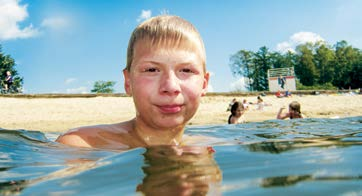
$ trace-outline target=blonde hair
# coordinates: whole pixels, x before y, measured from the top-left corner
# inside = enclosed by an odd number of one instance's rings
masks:
[[[161,15],[149,19],[145,21],[136,27],[131,36],[129,42],[127,52],[127,59],[126,70],[129,72],[133,61],[134,53],[134,49],[136,42],[141,41],[145,42],[143,46],[148,47],[153,47],[157,48],[162,46],[171,47],[180,47],[191,50],[195,50],[195,46],[201,56],[203,67],[205,72],[206,59],[206,55],[204,45],[201,37],[199,33],[195,27],[189,22],[177,16]]]

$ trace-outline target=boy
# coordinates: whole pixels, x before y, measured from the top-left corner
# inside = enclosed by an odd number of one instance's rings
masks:
[[[200,35],[192,24],[179,17],[163,15],[152,18],[140,24],[133,32],[130,39],[127,52],[127,65],[123,72],[125,81],[124,86],[126,93],[133,97],[136,110],[136,117],[129,121],[107,125],[100,125],[76,128],[58,137],[57,142],[73,146],[112,149],[126,149],[138,147],[145,147],[155,145],[177,145],[181,143],[185,125],[193,116],[197,110],[201,97],[206,94],[210,74],[206,70],[206,57],[204,45]]]

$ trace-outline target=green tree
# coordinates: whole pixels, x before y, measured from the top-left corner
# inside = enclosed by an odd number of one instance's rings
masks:
[[[285,67],[285,59],[282,54],[281,54],[277,52],[274,52],[270,54],[271,61],[273,69],[274,68],[281,68]]]
[[[283,64],[284,62],[284,67],[295,67],[296,63],[297,56],[296,55],[296,54],[290,51],[287,52],[287,53],[283,55],[284,59]]]
[[[5,80],[6,76],[6,72],[9,71],[11,72],[13,79],[13,87],[15,90],[16,88],[18,92],[22,92],[21,91],[23,84],[23,77],[20,77],[15,67],[16,66],[15,61],[10,55],[7,55],[2,52],[2,48],[0,44],[0,71],[1,89],[3,84],[3,83]]]
[[[336,71],[334,73],[334,77],[333,84],[338,87],[341,88],[348,88],[353,86],[358,85],[358,84],[352,84],[352,78],[358,79],[358,72],[357,75],[353,72],[356,71],[361,70],[360,66],[361,62],[360,63],[361,58],[359,57],[361,54],[360,50],[352,47],[353,46],[349,46],[347,42],[343,40],[343,41],[338,42],[335,46],[336,49],[335,54],[336,57],[335,66]],[[361,84],[359,82],[359,84],[359,88]]]
[[[312,49],[310,44],[302,44],[304,45],[300,45],[297,47],[298,57],[298,61],[295,68],[296,75],[297,75],[302,85],[309,86],[310,86],[314,85],[316,81],[318,76],[316,67],[314,62],[313,53]]]
[[[304,89],[334,89],[335,87],[342,88],[361,88],[362,84],[362,54],[360,49],[354,48],[345,41],[340,41],[335,44],[334,48],[328,45],[324,42],[310,43],[303,44],[296,47],[296,53],[288,52],[284,54],[276,52],[269,52],[267,47],[262,47],[256,52],[241,50],[230,57],[230,67],[234,76],[241,76],[245,78],[248,90],[255,90],[262,91],[268,89],[268,85],[267,70],[271,68],[277,68],[294,67],[295,73],[298,79],[297,83],[297,87]]]
[[[330,48],[323,44],[318,49],[317,47],[315,57],[316,67],[317,68],[319,77],[317,83],[322,84],[331,83],[333,81],[334,69],[335,55],[334,51]]]
[[[93,93],[113,93],[114,91],[114,89],[113,88],[116,82],[114,81],[96,81],[94,84],[94,86],[92,90],[90,91]]]
[[[278,52],[274,52],[270,53],[270,57],[271,65],[272,68],[284,68],[295,67],[296,61],[297,56],[293,53],[290,51],[286,52],[288,53],[282,54]]]
[[[255,53],[251,51],[241,50],[235,54],[230,57],[230,68],[234,76],[241,76],[245,78],[246,84],[246,88],[250,91],[256,90],[259,91],[268,90],[268,82],[267,73],[268,69],[273,68],[273,64],[282,64],[290,59],[285,60],[281,54],[277,53],[270,53],[267,47],[262,47]]]
[[[359,56],[358,61],[354,62],[352,66],[351,83],[350,87],[354,89],[358,88],[361,88],[362,86],[362,54],[360,50],[359,52]]]
[[[254,89],[259,91],[268,90],[268,80],[267,73],[268,69],[272,68],[271,66],[272,64],[270,54],[267,47],[264,46],[259,49],[259,51],[255,53],[254,57],[254,61],[255,67],[253,77],[254,82],[252,84]]]
[[[253,80],[250,80],[252,77],[254,71],[253,64],[253,57],[254,53],[250,51],[242,50],[240,50],[240,51],[230,57],[230,67],[231,71],[234,76],[240,76],[245,78],[246,83],[246,87],[248,90],[252,90],[251,81]]]

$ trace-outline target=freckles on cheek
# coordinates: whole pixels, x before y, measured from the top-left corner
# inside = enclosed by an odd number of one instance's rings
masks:
[[[193,102],[200,98],[201,96],[201,91],[200,91],[198,86],[196,85],[186,85],[182,90],[184,95],[186,95],[186,97],[187,97],[189,101]]]
[[[200,95],[202,90],[203,85],[203,81],[198,80],[200,79],[195,79],[193,80],[189,80],[184,82],[183,84],[184,90],[190,93],[191,94]]]
[[[144,77],[140,78],[137,78],[133,80],[133,86],[136,87],[142,88],[147,85],[149,86],[150,84],[154,83],[154,81],[155,79]]]

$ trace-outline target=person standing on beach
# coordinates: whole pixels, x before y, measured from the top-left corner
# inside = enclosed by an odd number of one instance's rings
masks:
[[[201,97],[206,94],[210,74],[206,70],[206,57],[204,45],[201,36],[193,25],[180,17],[167,15],[163,15],[148,19],[135,28],[131,36],[127,52],[127,65],[123,71],[124,77],[124,87],[127,94],[133,97],[136,113],[135,118],[128,121],[114,124],[82,127],[73,129],[58,137],[56,141],[71,146],[110,149],[126,149],[159,145],[178,145],[184,142],[183,135],[186,124],[195,114],[199,106]]]
[[[7,71],[6,73],[6,77],[4,83],[5,92],[6,91],[8,91],[13,83],[13,79],[10,71]]]
[[[302,114],[301,113],[301,107],[299,102],[295,101],[294,101],[289,104],[289,109],[288,113],[286,113],[282,114],[282,111],[286,108],[284,107],[280,108],[280,109],[277,115],[277,119],[283,119],[288,118],[292,119],[299,118],[303,118]]]
[[[286,81],[285,77],[283,77],[280,75],[278,79],[278,82],[282,89],[284,89],[284,84],[285,86]]]

